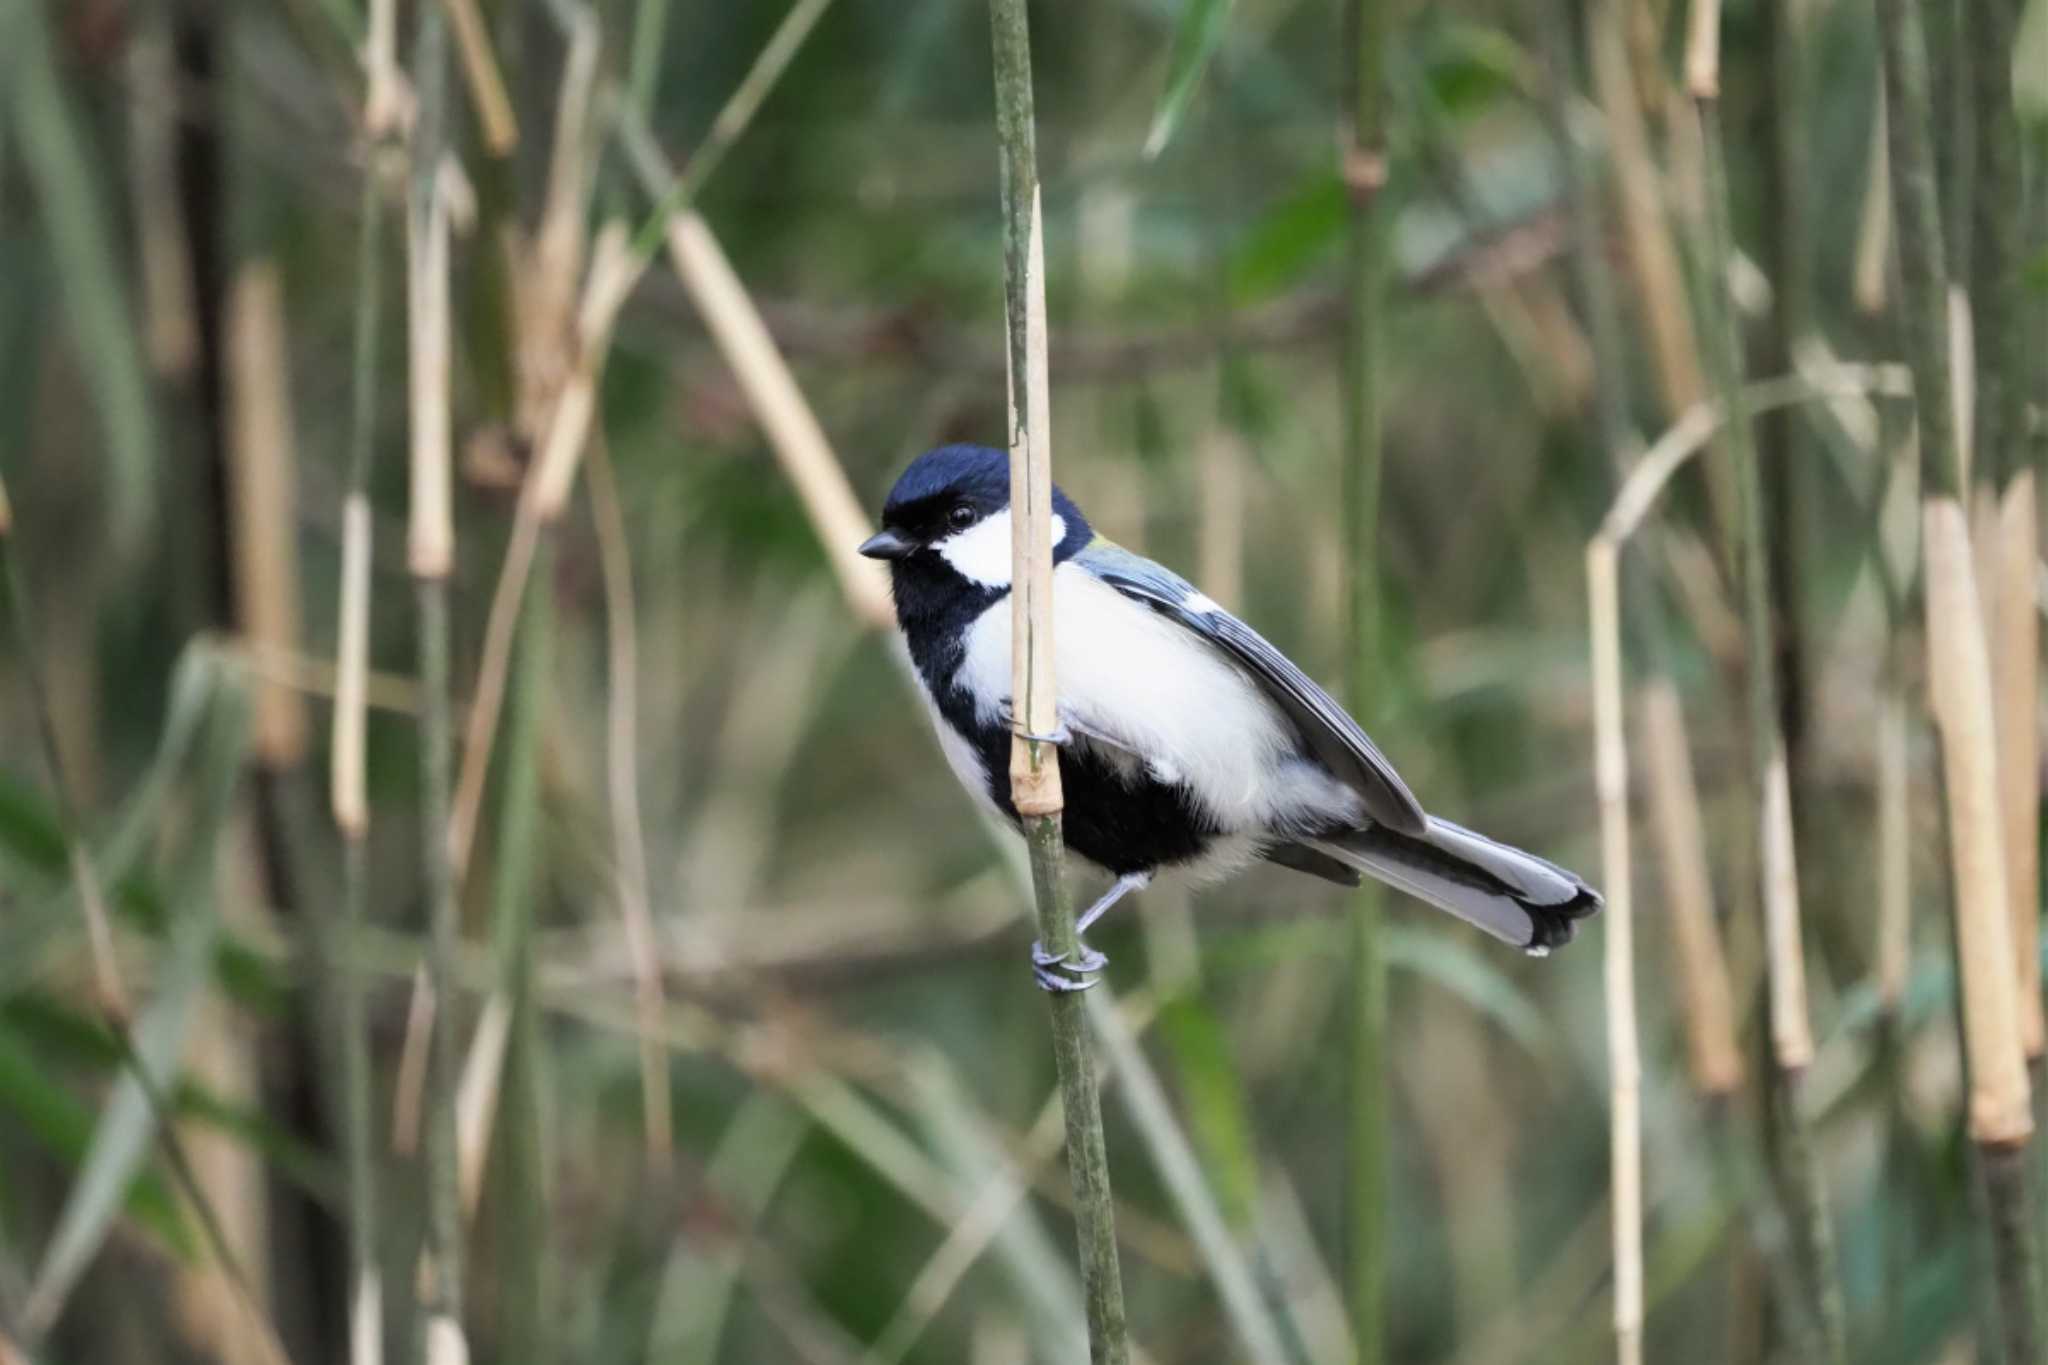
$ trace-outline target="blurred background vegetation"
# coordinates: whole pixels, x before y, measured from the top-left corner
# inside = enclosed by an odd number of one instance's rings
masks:
[[[460,1313],[478,1361],[1074,1361],[1086,1354],[1044,1004],[1028,980],[1018,850],[980,825],[944,768],[859,565],[835,466],[870,512],[907,459],[942,440],[1003,441],[1002,263],[987,12],[952,0],[451,2],[444,93],[379,63],[380,14],[408,71],[440,13],[338,0],[0,0],[0,509],[9,594],[0,660],[0,1361],[343,1360],[364,1269],[380,1270],[389,1359],[418,1358],[417,1302],[450,1303],[420,1263],[430,1189],[420,1111],[449,1115],[460,1141]],[[1901,359],[1873,9],[1861,3],[1731,1],[1719,25],[1725,199],[1683,86],[1686,5],[1463,2],[1385,10],[1386,186],[1378,740],[1431,807],[1599,878],[1584,554],[1631,455],[1710,396],[1730,310],[1754,380],[1800,371],[1830,396],[1759,422],[1813,1047],[1794,1084],[1774,1084],[1727,453],[1719,442],[1680,472],[1628,558],[1629,666],[1683,703],[1677,742],[1639,746],[1636,862],[1647,1359],[1671,1363],[1824,1360],[1835,1313],[1856,1362],[2002,1360],[1990,1215],[1968,1139],[1935,746],[1886,699],[1919,693],[1908,406],[1839,364]],[[1058,477],[1105,533],[1187,572],[1326,680],[1344,671],[1346,564],[1341,528],[1347,55],[1338,5],[1297,0],[1103,0],[1032,6]],[[1348,1361],[1346,1160],[1353,1059],[1344,898],[1276,870],[1193,896],[1163,888],[1097,935],[1115,965],[1092,998],[1133,1339],[1152,1361]],[[1393,1361],[1592,1361],[1613,1351],[1605,926],[1550,961],[1527,960],[1409,902],[1389,903],[1384,1352]],[[455,731],[498,686],[442,1011],[462,1075],[429,1070],[419,971],[429,940],[419,616],[408,580],[408,235],[421,232],[422,182],[451,218],[455,558],[446,580]],[[1924,4],[1952,274],[1970,272],[1972,13],[2005,14],[2019,123],[2015,465],[2048,446],[2048,6]],[[366,452],[370,540],[366,833],[338,834],[327,796],[345,526],[354,448]],[[552,521],[519,509],[561,395],[586,380],[597,403],[573,495]],[[596,228],[616,221],[652,257],[611,326]],[[687,230],[649,216],[672,166],[694,200]],[[743,334],[751,305],[796,378],[796,398]],[[446,138],[444,174],[407,154]]]

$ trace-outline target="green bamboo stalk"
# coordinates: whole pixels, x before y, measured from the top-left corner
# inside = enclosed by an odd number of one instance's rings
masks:
[[[1015,711],[1027,733],[1050,734],[1058,724],[1051,649],[1050,424],[1041,192],[1036,163],[1034,106],[1026,0],[990,0],[994,82],[1003,202],[1006,310],[1011,406],[1011,476],[1014,548],[1013,605],[1023,649],[1014,666]],[[1100,1101],[1080,993],[1048,993],[1053,1048],[1065,1115],[1068,1162],[1075,1198],[1080,1264],[1092,1359],[1099,1365],[1126,1365],[1129,1350]],[[1040,939],[1050,952],[1071,961],[1080,946],[1063,872],[1062,798],[1056,747],[1019,735],[1013,742],[1010,780],[1028,845]]]
[[[1379,691],[1380,601],[1378,526],[1382,455],[1380,361],[1389,213],[1381,198],[1387,177],[1383,70],[1387,15],[1381,0],[1349,0],[1343,52],[1349,89],[1341,167],[1349,198],[1350,220],[1345,279],[1347,305],[1342,374],[1344,538],[1350,566],[1348,702],[1355,717],[1370,727]],[[1363,890],[1352,905],[1352,1022],[1348,1169],[1349,1299],[1352,1332],[1360,1365],[1382,1359],[1385,1340],[1387,1150],[1385,1029],[1386,987],[1381,898],[1375,890]]]
[[[503,1067],[502,1165],[495,1278],[500,1287],[500,1327],[503,1355],[508,1362],[538,1362],[556,1359],[547,1259],[548,1179],[542,1156],[544,1118],[541,1107],[545,1051],[536,1017],[533,926],[547,862],[542,851],[540,761],[552,666],[555,615],[554,536],[543,537],[524,599],[510,704],[506,713],[492,892],[493,935],[498,990],[511,1009],[510,1041]]]
[[[429,1363],[436,1361],[436,1343],[461,1330],[462,1314],[461,1226],[456,1143],[457,1044],[454,1036],[459,917],[449,826],[453,732],[447,578],[452,568],[453,540],[448,511],[446,204],[441,200],[440,172],[446,141],[446,38],[440,6],[423,5],[420,9],[413,82],[417,101],[408,207],[411,265],[413,499],[409,559],[416,586],[421,697],[420,738],[421,784],[420,821],[424,890],[430,928],[427,973],[435,1010],[429,1047],[426,1252],[430,1271],[422,1294]]]
[[[1727,411],[1726,446],[1735,466],[1738,543],[1728,557],[1738,566],[1745,631],[1748,723],[1753,798],[1764,819],[1763,845],[1793,838],[1789,815],[1775,815],[1787,784],[1777,688],[1777,658],[1772,621],[1771,565],[1752,416],[1744,404],[1742,342],[1723,281],[1733,251],[1725,155],[1719,112],[1718,59],[1702,41],[1688,62],[1688,83],[1698,122],[1703,163],[1707,285],[1700,292],[1706,366]],[[1785,1040],[1806,1040],[1807,1020],[1778,1017],[1785,1010],[1805,1012],[1804,988],[1792,992],[1782,979],[1767,994],[1772,1013],[1774,1108],[1781,1124],[1783,1175],[1828,1360],[1846,1359],[1846,1325],[1825,1191],[1801,1097],[1804,1069],[1811,1056],[1811,1042],[1793,1046]],[[1798,960],[1796,904],[1787,943],[1771,954],[1771,972],[1804,975]],[[1719,5],[1709,3],[1705,24],[1718,24]],[[1780,852],[1786,867],[1797,866],[1789,845]],[[1695,39],[1710,37],[1696,21]]]
[[[1767,142],[1766,155],[1770,200],[1766,266],[1772,282],[1772,315],[1759,365],[1768,374],[1794,373],[1796,348],[1813,328],[1815,256],[1811,224],[1811,144],[1814,122],[1810,114],[1806,6],[1788,3],[1769,5]],[[1807,414],[1786,410],[1757,419],[1757,439],[1762,456],[1780,709],[1779,720],[1796,807],[1806,792],[1806,666],[1798,585],[1803,514],[1810,486]]]
[[[1923,488],[1926,496],[1961,496],[1961,468],[1953,421],[1941,207],[1936,185],[1925,38],[1913,0],[1876,0],[1888,116],[1887,131],[1900,281],[1904,346],[1915,383]]]
[[[1962,500],[1967,456],[1955,436],[1947,331],[1943,226],[1929,122],[1929,70],[1919,11],[1907,0],[1879,0],[1878,22],[1890,119],[1892,171],[1907,354],[1913,372],[1924,481],[1931,702],[1941,736],[1951,852],[1956,875],[1952,898],[1966,1067],[1969,1078],[1969,1124],[1986,1201],[2002,1333],[2010,1360],[2038,1360],[2042,1334],[2035,1244],[2027,1158],[2033,1123],[2011,989],[2009,924],[1998,816],[1995,744],[1988,732],[1990,685]]]
[[[2013,0],[1982,0],[1964,8],[1973,50],[1971,77],[1974,109],[1976,167],[1971,218],[1970,295],[1975,337],[1974,442],[1980,457],[1975,467],[2000,488],[2024,466],[2025,370],[2027,360],[2022,319],[2026,291],[2018,277],[2023,206],[2019,128],[2013,102],[2010,60],[2019,17]]]

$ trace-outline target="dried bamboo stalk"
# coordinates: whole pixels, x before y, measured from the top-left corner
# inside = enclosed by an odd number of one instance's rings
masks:
[[[2044,1019],[2040,962],[2039,856],[2040,744],[2038,704],[2040,619],[2035,600],[2035,581],[2039,559],[2034,473],[2024,468],[2011,477],[2001,501],[1996,524],[1998,575],[1986,589],[1995,594],[1995,693],[2008,894],[2011,906],[2012,948],[2017,974],[2020,1039],[2027,1058],[2042,1057],[2048,1024]]]
[[[492,156],[503,157],[516,147],[519,135],[517,121],[478,0],[442,0],[452,24],[462,68],[481,127],[485,147]]]
[[[295,450],[288,365],[290,348],[280,272],[272,260],[253,260],[243,267],[233,282],[228,305],[228,382],[231,416],[229,449],[232,495],[235,597],[244,635],[259,648],[285,653],[299,652],[299,622]],[[307,749],[308,720],[303,699],[294,688],[257,678],[252,689],[253,736],[258,760],[274,771],[297,767]]]
[[[180,381],[191,373],[199,355],[196,297],[186,240],[186,225],[176,179],[175,136],[181,121],[178,90],[173,71],[170,35],[158,16],[145,14],[130,41],[127,61],[130,170],[133,186],[147,352],[153,367],[164,377]]]
[[[1942,746],[1951,838],[1966,1055],[1970,1080],[1969,1127],[1974,1141],[1991,1146],[2023,1144],[2033,1131],[2029,1084],[2019,1034],[2010,904],[2007,890],[1989,662],[1975,582],[1967,522],[1960,503],[1951,497],[1928,498],[1923,515],[1930,701]]]
[[[784,472],[795,488],[850,606],[862,622],[880,629],[894,624],[894,611],[885,574],[876,562],[862,558],[855,549],[872,529],[830,444],[760,314],[711,231],[700,215],[686,211],[672,217],[666,235],[672,266],[733,371]]]
[[[1879,999],[1889,1012],[1902,1003],[1909,964],[1911,928],[1910,917],[1911,885],[1907,700],[1888,670],[1880,698],[1877,787],[1879,916],[1875,974]]]
[[[1639,692],[1651,798],[1680,984],[1684,996],[1688,1059],[1695,1086],[1708,1099],[1729,1096],[1740,1088],[1744,1072],[1727,965],[1716,917],[1704,827],[1680,696],[1668,677],[1645,682]]]
[[[633,967],[643,1095],[643,1121],[650,1168],[659,1177],[666,1177],[672,1164],[673,1141],[669,1071],[658,1037],[666,1008],[658,935],[653,918],[637,780],[637,762],[641,751],[637,736],[637,626],[625,519],[604,443],[592,449],[589,465],[589,491],[606,599],[609,708],[607,730],[607,781],[621,914]]]
[[[1620,640],[1619,548],[1598,535],[1586,550],[1595,716],[1595,776],[1600,815],[1606,907],[1604,917],[1604,972],[1610,1087],[1615,1332],[1619,1365],[1642,1365],[1643,1304],[1640,1075],[1633,954],[1633,924],[1628,779]]]
[[[1885,309],[1888,297],[1892,223],[1885,104],[1880,90],[1873,117],[1867,173],[1852,268],[1852,298],[1859,311],[1869,316],[1879,316]]]

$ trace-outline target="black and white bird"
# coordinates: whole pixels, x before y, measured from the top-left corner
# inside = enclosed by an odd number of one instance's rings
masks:
[[[1053,626],[1066,847],[1116,879],[1076,923],[1082,933],[1119,899],[1169,870],[1210,881],[1262,860],[1354,887],[1368,874],[1450,913],[1537,956],[1571,940],[1577,920],[1599,910],[1600,894],[1563,867],[1427,814],[1378,748],[1334,699],[1266,640],[1178,575],[1095,534],[1077,506],[1056,488],[1053,494]],[[887,498],[881,531],[859,547],[862,554],[889,562],[899,622],[948,762],[974,799],[1015,824],[1007,774],[1011,735],[1011,518],[1008,456],[986,446],[950,445],[924,453],[904,472]],[[1105,960],[1091,949],[1066,962],[1033,946],[1035,975],[1047,990],[1085,989]]]

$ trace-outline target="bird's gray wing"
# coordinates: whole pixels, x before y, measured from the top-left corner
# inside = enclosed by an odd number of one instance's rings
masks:
[[[1352,717],[1323,689],[1263,637],[1165,567],[1098,537],[1073,558],[1078,567],[1213,644],[1243,668],[1294,723],[1311,753],[1363,799],[1367,813],[1376,824],[1407,834],[1422,835],[1428,817],[1392,766]]]

